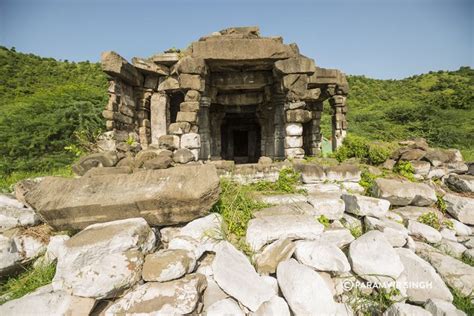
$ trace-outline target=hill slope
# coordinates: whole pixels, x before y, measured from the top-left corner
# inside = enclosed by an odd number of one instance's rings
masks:
[[[76,158],[74,154],[64,149],[68,145],[81,143],[77,135],[87,138],[103,128],[103,122],[100,114],[107,101],[106,86],[106,77],[102,72],[98,64],[86,62],[74,63],[20,53],[0,46],[0,174],[9,174],[15,171],[46,171],[69,164]],[[424,136],[433,146],[461,148],[469,160],[474,158],[474,71],[466,66],[457,71],[447,72],[437,72],[416,76],[401,80],[376,80],[358,76],[349,76],[351,91],[349,98],[349,113],[348,117],[350,133],[376,140],[389,140],[404,139],[414,136]],[[323,131],[326,136],[330,135],[328,122],[331,116],[325,115]],[[330,112],[327,106],[325,111]]]

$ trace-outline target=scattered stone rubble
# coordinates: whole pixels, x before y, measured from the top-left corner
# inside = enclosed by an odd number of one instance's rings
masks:
[[[466,296],[474,294],[474,268],[460,259],[474,259],[474,196],[472,190],[474,176],[458,151],[429,148],[422,138],[405,142],[381,168],[387,168],[401,161],[409,161],[415,168],[416,182],[394,175],[377,178],[368,192],[360,185],[361,167],[352,163],[323,165],[298,159],[275,162],[269,157],[261,156],[256,164],[237,164],[233,161],[196,161],[193,145],[181,148],[179,144],[191,144],[199,139],[190,131],[181,135],[163,135],[158,138],[161,146],[140,150],[144,143],[117,143],[105,134],[98,142],[103,151],[82,158],[74,167],[77,177],[72,179],[53,177],[25,180],[16,185],[15,196],[0,195],[0,278],[12,275],[28,264],[41,265],[55,262],[57,267],[52,283],[16,300],[12,300],[0,306],[0,315],[37,314],[145,314],[266,315],[359,315],[351,304],[352,290],[346,284],[368,283],[398,288],[397,300],[383,315],[466,315],[452,304],[453,298],[450,288]],[[227,179],[244,184],[260,181],[276,181],[282,168],[293,168],[301,174],[300,193],[267,195],[255,194],[254,198],[269,205],[253,214],[246,231],[246,254],[223,238],[223,220],[219,214],[210,212],[220,195],[219,180]],[[167,73],[174,54],[156,56],[159,64],[134,59],[134,67],[124,61],[117,72],[122,80],[139,84],[137,68],[156,73]],[[158,90],[183,84],[194,85],[192,78],[180,76],[155,82]],[[185,57],[176,67],[200,73],[204,66]],[[428,213],[434,213],[443,225],[440,229],[429,226],[419,218]],[[71,237],[62,234],[51,236],[51,228],[57,230],[81,230]],[[276,62],[281,72],[295,69],[295,65]],[[242,36],[241,31],[229,32],[218,36]],[[221,43],[211,37],[201,43]],[[200,50],[207,50],[207,44],[197,44]],[[194,104],[182,104],[183,108],[192,109]],[[190,93],[188,99],[197,98],[198,93]],[[371,167],[372,171],[382,174],[381,170]],[[245,36],[257,36],[251,32]]]

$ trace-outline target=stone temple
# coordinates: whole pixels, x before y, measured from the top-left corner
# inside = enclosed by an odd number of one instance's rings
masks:
[[[321,151],[321,138],[320,124],[324,101],[328,100],[332,110],[332,148],[337,148],[345,137],[347,128],[346,114],[347,110],[346,99],[349,87],[345,75],[338,70],[316,67],[314,60],[300,54],[297,44],[284,44],[282,37],[260,37],[259,27],[237,27],[223,30],[201,38],[182,51],[173,49],[147,59],[133,58],[131,64],[114,52],[103,52],[102,57],[102,68],[110,77],[109,94],[110,98],[103,115],[107,121],[107,129],[114,132],[117,142],[125,142],[133,133],[143,149],[153,146],[173,150],[181,148],[190,149],[197,160],[232,160],[238,163],[254,163],[263,155],[276,160],[316,155]]]

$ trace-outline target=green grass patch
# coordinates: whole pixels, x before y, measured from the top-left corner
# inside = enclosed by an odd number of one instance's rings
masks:
[[[212,211],[221,214],[223,218],[222,237],[232,243],[240,249],[245,248],[244,241],[248,223],[253,217],[253,212],[258,210],[267,206],[265,203],[259,202],[254,199],[253,196],[254,189],[248,185],[241,185],[225,179],[221,179],[221,193],[219,201],[213,207]]]
[[[35,268],[31,266],[19,274],[5,280],[0,283],[0,305],[10,300],[16,299],[34,291],[34,290],[51,282],[55,274],[56,268],[56,264],[50,264],[48,265],[41,265]]]
[[[451,287],[451,292],[453,295],[453,305],[454,305],[459,309],[463,311],[468,315],[474,315],[474,305],[472,302],[473,299],[472,294],[469,296],[463,296],[459,291],[452,288]]]
[[[464,254],[461,258],[461,261],[466,264],[474,267],[474,259],[470,257],[465,256]]]
[[[70,166],[66,166],[68,167],[64,167],[48,171],[38,172],[40,171],[34,171],[30,172],[22,171],[14,172],[8,175],[0,175],[0,192],[5,193],[12,192],[16,183],[20,181],[25,179],[46,176],[56,176],[71,177],[74,175]]]
[[[300,182],[301,174],[293,169],[294,168],[286,167],[280,170],[278,179],[274,182],[268,181],[260,181],[249,185],[249,189],[255,191],[271,194],[290,193],[303,193],[306,191],[299,189],[297,189],[296,186]]]
[[[382,315],[383,312],[393,304],[397,302],[394,297],[400,294],[399,290],[395,288],[386,289],[384,288],[379,288],[373,291],[369,294],[365,293],[359,288],[353,288],[349,295],[349,298],[347,302],[351,307],[355,315],[368,315],[366,316],[375,315]]]

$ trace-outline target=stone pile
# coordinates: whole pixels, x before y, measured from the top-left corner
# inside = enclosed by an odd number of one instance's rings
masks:
[[[366,294],[396,289],[394,302],[383,315],[466,315],[453,305],[454,298],[450,288],[464,296],[472,295],[474,288],[474,268],[463,261],[474,259],[474,243],[472,198],[466,193],[462,195],[430,182],[412,182],[408,180],[377,178],[368,197],[360,185],[361,171],[357,165],[343,164],[322,167],[314,163],[300,161],[275,163],[266,158],[246,168],[218,163],[184,165],[163,170],[134,169],[128,173],[113,171],[124,167],[107,167],[118,160],[108,154],[88,160],[101,163],[82,163],[83,169],[93,165],[80,179],[47,178],[22,183],[16,193],[21,202],[10,196],[0,196],[0,274],[6,276],[30,261],[37,265],[56,262],[56,272],[52,283],[16,300],[12,300],[0,306],[0,315],[34,314],[100,314],[104,315],[141,314],[266,315],[356,315],[360,312],[353,302],[358,289]],[[221,215],[209,212],[219,195],[217,169],[223,177],[238,169],[242,183],[291,165],[301,173],[300,193],[266,195],[259,192],[254,198],[269,205],[253,214],[246,228],[244,251],[223,239],[225,226]],[[41,220],[58,229],[76,229],[81,231],[73,236],[57,235],[37,239],[29,230],[45,227]],[[441,227],[430,227],[421,217],[428,213],[438,214]],[[447,213],[443,215],[438,209],[436,192],[443,189]],[[145,159],[146,150],[138,157],[146,163],[157,158]]]
[[[384,164],[384,168],[391,169],[395,166],[397,162],[410,162],[414,169],[415,178],[420,180],[425,179],[441,179],[447,183],[453,189],[457,191],[473,192],[474,179],[469,172],[468,165],[464,162],[460,151],[456,149],[448,149],[430,148],[425,139],[421,138],[416,138],[411,140],[400,142],[401,147],[392,154],[390,158]]]

